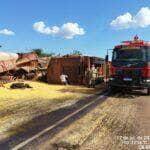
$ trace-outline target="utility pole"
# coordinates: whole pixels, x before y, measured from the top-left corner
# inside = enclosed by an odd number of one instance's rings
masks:
[[[106,79],[105,83],[106,81],[106,86],[108,86],[108,82],[109,70],[109,51],[114,49],[107,49],[107,54],[105,58],[105,81]]]

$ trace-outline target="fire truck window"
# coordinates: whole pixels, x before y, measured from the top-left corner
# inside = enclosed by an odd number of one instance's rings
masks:
[[[144,55],[145,56],[143,56],[145,61],[150,61],[150,49],[148,48],[143,48],[142,51]]]
[[[115,50],[113,53],[113,60],[116,60],[117,58],[117,52]]]
[[[119,50],[114,52],[113,57],[114,60],[123,61],[143,61],[144,59],[144,52],[142,50],[130,49],[132,50],[128,49],[130,50]]]

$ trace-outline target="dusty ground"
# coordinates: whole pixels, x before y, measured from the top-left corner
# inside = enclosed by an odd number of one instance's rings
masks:
[[[10,89],[10,84],[6,84],[4,88],[0,88],[0,141],[7,139],[12,136],[19,133],[19,132],[23,132],[35,125],[38,121],[34,122],[32,120],[40,116],[46,117],[46,113],[47,114],[55,110],[68,106],[72,105],[78,100],[85,97],[98,91],[98,89],[91,89],[79,86],[68,86],[54,85],[50,85],[42,83],[34,82],[25,82],[30,84],[33,88],[31,89]]]
[[[149,128],[150,122],[150,97],[140,94],[136,93],[132,93],[128,94],[121,93],[118,95],[114,95],[110,97],[98,105],[83,117],[77,120],[52,138],[45,141],[37,146],[33,145],[35,149],[43,149],[48,150],[48,149],[52,150],[56,149],[65,150],[77,149],[84,150],[131,150],[146,149],[150,149],[150,126]]]
[[[144,97],[137,102],[138,103],[138,107],[137,116],[139,124],[139,131],[140,129],[139,135],[146,136],[150,136],[150,96],[148,97]]]
[[[65,149],[70,149],[91,150],[116,150],[125,149],[125,148],[129,149],[129,147],[134,148],[131,145],[127,147],[121,142],[120,137],[125,136],[129,137],[132,136],[137,135],[137,129],[136,114],[137,108],[136,99],[131,97],[123,98],[119,96],[112,96],[107,99],[103,102],[98,105],[87,114],[86,115],[75,122],[66,129],[65,129],[54,137],[51,141],[46,142],[41,148],[40,146],[36,149],[41,149],[42,147],[45,149],[49,149],[49,148],[53,149],[57,148],[62,147]],[[54,145],[54,148],[49,146]]]
[[[113,94],[106,99],[96,102],[93,106],[86,109],[77,116],[71,119],[63,124],[57,128],[52,132],[48,132],[27,145],[22,149],[53,150],[57,149],[60,150],[70,150],[74,149],[87,150],[131,150],[146,149],[150,149],[150,105],[150,96],[147,96],[140,93],[139,92],[131,93],[118,92],[118,93]],[[56,95],[63,93],[62,96],[63,98],[65,92],[69,89],[69,94],[71,94],[72,98],[77,94],[76,100],[72,100],[71,97],[63,99],[44,99],[41,103],[41,100],[30,100],[29,99],[29,104],[24,102],[28,101],[28,100],[20,102],[26,103],[22,106],[21,104],[17,107],[13,107],[17,105],[12,105],[12,108],[8,107],[6,113],[10,118],[6,119],[10,123],[9,129],[6,123],[4,128],[0,128],[6,130],[6,132],[3,130],[1,138],[3,138],[3,135],[8,135],[11,137],[6,139],[5,143],[0,143],[0,147],[5,146],[2,148],[11,148],[23,141],[31,137],[66,116],[70,113],[91,102],[96,100],[99,95],[97,95],[77,101],[77,99],[90,93],[93,93],[97,91],[90,90],[85,88],[81,89],[81,87],[69,87],[55,86],[50,88],[57,93]],[[11,119],[13,123],[14,121],[13,116],[23,116],[23,119],[15,117],[16,121],[18,120],[22,120],[21,125],[11,124]],[[35,117],[30,120],[25,121],[25,115],[27,115],[27,119],[31,117]],[[16,111],[14,111],[14,108],[17,108]],[[0,112],[5,112],[4,109]],[[25,112],[26,109],[30,112]],[[4,125],[0,123],[1,127]],[[12,112],[8,110],[12,109]],[[54,109],[56,111],[51,111]],[[57,107],[56,109],[55,104]]]
[[[137,103],[137,97],[127,97],[117,96],[119,97],[111,98],[110,102],[111,100],[113,103],[113,108],[109,111],[106,114],[102,119],[102,120],[93,133],[92,133],[81,147],[81,150],[87,149],[90,150],[103,150],[101,149],[108,150],[127,150],[132,149],[130,150],[136,149],[134,145],[126,145],[122,139],[126,137],[130,138],[131,137],[137,136],[138,130],[137,118],[136,118],[138,107],[136,101]]]

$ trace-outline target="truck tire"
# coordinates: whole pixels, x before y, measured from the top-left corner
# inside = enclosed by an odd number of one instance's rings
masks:
[[[119,88],[116,86],[111,86],[108,88],[112,91],[117,91],[115,90]]]
[[[150,95],[150,88],[148,88],[147,91],[147,95]]]

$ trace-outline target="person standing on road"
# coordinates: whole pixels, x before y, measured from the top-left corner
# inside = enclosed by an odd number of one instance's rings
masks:
[[[93,64],[90,70],[88,70],[87,75],[88,81],[88,85],[91,89],[92,86],[94,88],[96,83],[95,83],[97,76],[97,70]]]
[[[68,85],[68,76],[62,73],[60,76],[61,83],[64,85]]]

